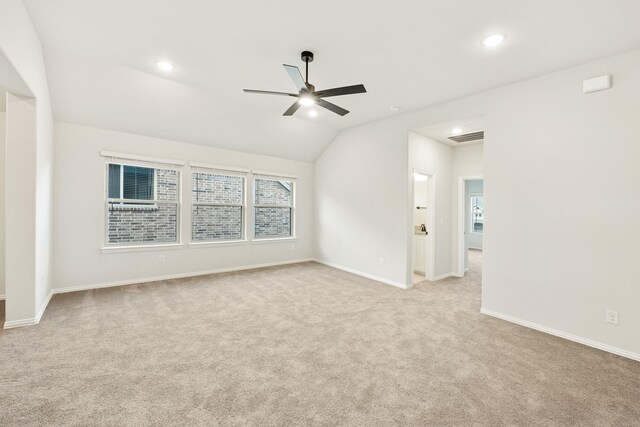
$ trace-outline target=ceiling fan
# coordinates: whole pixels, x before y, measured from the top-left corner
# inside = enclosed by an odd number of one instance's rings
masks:
[[[306,71],[304,80],[298,67],[290,65],[284,64],[283,65],[299,91],[297,94],[293,93],[244,89],[244,92],[250,93],[263,94],[295,97],[299,99],[282,115],[287,116],[291,116],[302,106],[306,106],[317,105],[342,116],[347,115],[349,111],[325,100],[324,98],[329,97],[353,94],[366,93],[366,90],[363,84],[316,91],[314,86],[308,82],[308,71],[309,63],[313,61],[314,57],[313,53],[309,51],[303,51],[300,58],[306,63]]]

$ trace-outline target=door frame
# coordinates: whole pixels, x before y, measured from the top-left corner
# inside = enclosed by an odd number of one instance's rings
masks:
[[[471,176],[459,176],[458,179],[457,215],[458,219],[457,224],[457,269],[456,276],[463,277],[465,273],[465,264],[464,266],[466,244],[465,243],[465,230],[467,226],[466,221],[466,208],[465,185],[466,181],[477,180],[484,180],[483,175],[473,175]]]
[[[435,281],[435,257],[436,221],[436,174],[430,171],[417,168],[411,169],[411,186],[410,209],[409,234],[411,243],[410,256],[410,283],[412,284],[414,266],[413,255],[413,243],[414,233],[413,214],[415,193],[415,184],[414,173],[420,174],[428,177],[427,194],[427,208],[431,210],[427,227],[428,235],[427,239],[428,247],[428,255],[425,261],[430,268],[427,269],[428,273],[424,278],[429,281]]]

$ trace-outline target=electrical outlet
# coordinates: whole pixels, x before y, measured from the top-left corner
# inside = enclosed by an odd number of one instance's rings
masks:
[[[166,261],[165,255],[159,255],[158,260],[159,263],[165,263]]]
[[[618,316],[618,312],[617,311],[607,310],[606,313],[606,321],[609,323],[617,325],[619,322]]]
[[[292,243],[291,245],[291,249],[292,251],[296,249],[296,247],[295,243]]]
[[[384,266],[385,264],[385,258],[380,258],[379,260],[379,264],[380,266]]]

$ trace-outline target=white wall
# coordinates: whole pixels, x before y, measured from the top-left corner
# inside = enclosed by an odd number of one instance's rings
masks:
[[[5,236],[6,314],[4,323],[12,326],[36,323],[36,287],[36,226],[35,222],[36,200],[35,194],[36,184],[36,155],[37,141],[36,123],[37,110],[34,98],[9,94],[7,98],[6,171],[5,207],[6,223]]]
[[[413,168],[434,173],[436,206],[430,208],[435,216],[435,230],[429,230],[429,238],[435,239],[435,277],[451,274],[457,258],[454,231],[457,227],[457,176],[482,175],[482,144],[452,148],[419,133],[389,129],[385,132],[378,132],[378,127],[384,127],[388,120],[353,129],[363,135],[349,140],[349,131],[342,134],[316,162],[316,254],[319,259],[332,265],[343,267],[396,284],[410,285],[413,277],[411,260],[392,252],[388,244],[381,245],[381,241],[391,242],[391,235],[388,240],[382,230],[371,230],[371,215],[397,215],[406,209],[405,205],[386,202],[385,197],[397,198],[405,194],[389,187],[389,181],[401,178],[409,182],[407,191],[411,192],[412,174],[406,171],[390,173],[391,164],[386,158],[398,156],[399,150],[388,150],[377,159],[370,150],[389,143],[388,135],[391,130],[408,136],[408,162],[411,173]],[[414,201],[410,200],[411,208],[404,226],[412,228],[416,220]],[[400,231],[403,223],[397,220],[387,221],[384,228],[393,227],[399,232],[410,233],[410,228]],[[357,210],[366,206],[377,206],[375,211],[367,210],[365,214],[357,215]],[[392,253],[392,260],[385,258],[385,265],[381,266],[378,259]],[[348,178],[334,171],[338,169],[348,171]],[[396,263],[407,260],[403,272]],[[410,254],[412,233],[407,240]],[[366,245],[358,246],[360,240],[368,241]],[[384,240],[378,241],[373,240],[374,236]],[[368,128],[377,129],[367,133]],[[372,198],[368,200],[357,201],[368,197]]]
[[[11,255],[24,251],[24,264],[12,266],[15,272],[18,268],[31,269],[31,271],[21,271],[14,277],[19,278],[29,277],[29,282],[15,281],[7,275],[6,289],[7,297],[6,324],[34,323],[44,308],[51,286],[51,216],[52,164],[52,115],[41,44],[22,0],[3,0],[0,4],[0,49],[3,58],[10,62],[10,66],[3,66],[2,70],[15,70],[19,76],[11,79],[2,79],[7,90],[19,93],[25,89],[22,84],[15,88],[10,86],[11,82],[24,82],[30,91],[29,95],[36,96],[35,139],[29,141],[34,147],[22,147],[25,151],[21,152],[19,148],[13,151],[19,158],[10,158],[12,139],[7,137],[7,163],[17,170],[29,171],[33,178],[33,187],[26,186],[7,169],[6,194],[7,219],[6,244],[6,254]],[[27,192],[32,193],[33,204],[23,205],[14,203],[12,198],[21,199]],[[33,295],[34,301],[11,297],[11,287],[16,287],[16,295]],[[10,104],[7,108],[8,129],[12,129]],[[33,288],[33,292],[22,293],[24,287]],[[19,223],[10,223],[11,217],[20,219]],[[33,241],[27,241],[26,237],[32,237]]]
[[[5,298],[5,231],[6,227],[5,208],[5,183],[6,161],[6,147],[5,136],[6,128],[5,124],[6,116],[4,112],[0,110],[0,298]],[[0,94],[3,98],[7,95],[0,90]]]
[[[316,257],[323,262],[374,277],[391,284],[404,287],[407,283],[407,251],[411,250],[412,241],[408,236],[412,213],[407,211],[407,205],[412,204],[408,189],[412,179],[407,170],[408,147],[406,143],[407,131],[400,128],[390,128],[387,122],[377,122],[342,132],[316,161],[315,214]],[[405,144],[393,144],[398,133],[402,134]],[[380,261],[384,258],[384,266]]]
[[[407,133],[412,129],[483,114],[485,123],[484,166],[485,203],[488,213],[485,225],[482,305],[485,310],[566,336],[640,358],[640,312],[636,307],[640,297],[636,268],[637,242],[640,238],[637,215],[640,210],[640,168],[636,167],[640,154],[640,96],[640,49],[533,79],[355,128],[341,133],[316,163],[318,254],[365,273],[401,281],[407,278],[408,231],[411,205],[409,169],[406,161]],[[607,73],[613,74],[613,89],[586,95],[582,94],[582,80]],[[606,324],[604,311],[609,308],[620,312],[620,325]],[[377,266],[375,258],[381,252],[387,253],[386,267]],[[365,208],[372,209],[364,221],[357,222]],[[518,215],[512,213],[517,205]]]
[[[411,172],[415,169],[429,172],[434,174],[433,179],[435,183],[435,206],[428,207],[435,216],[435,230],[430,230],[427,239],[435,239],[435,260],[434,273],[435,278],[451,272],[451,200],[453,188],[451,184],[451,172],[453,148],[415,132],[410,132],[408,137],[409,151],[409,164]],[[406,280],[411,280],[411,265],[409,265]]]
[[[313,164],[213,148],[63,123],[55,123],[54,219],[54,285],[56,289],[145,280],[146,278],[187,274],[222,269],[313,258]],[[101,150],[179,160],[292,174],[298,177],[296,188],[296,241],[289,241],[209,247],[186,247],[168,250],[144,250],[119,253],[103,253],[104,235],[105,158],[100,156]],[[191,211],[190,199],[190,175],[184,167],[182,193],[182,240],[186,243],[190,233],[187,220]],[[166,255],[166,263],[158,264],[158,254]]]

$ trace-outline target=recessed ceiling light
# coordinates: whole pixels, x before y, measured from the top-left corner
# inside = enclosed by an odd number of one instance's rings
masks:
[[[503,34],[495,34],[485,38],[483,41],[483,45],[486,47],[493,47],[497,46],[503,42],[505,40],[506,36]]]
[[[463,130],[459,128],[453,128],[455,129],[451,129],[453,130],[451,131],[453,135],[458,135],[462,134]]]
[[[174,67],[171,63],[164,61],[158,61],[157,64],[158,68],[165,72],[169,72],[173,71]]]
[[[390,106],[390,111],[396,112],[397,111],[400,109],[400,106],[395,104]]]
[[[318,112],[314,110],[310,110],[308,113],[309,116],[312,117],[316,117],[318,114]]]
[[[315,101],[313,97],[309,95],[304,95],[299,98],[299,103],[304,106],[310,106],[315,104]]]

